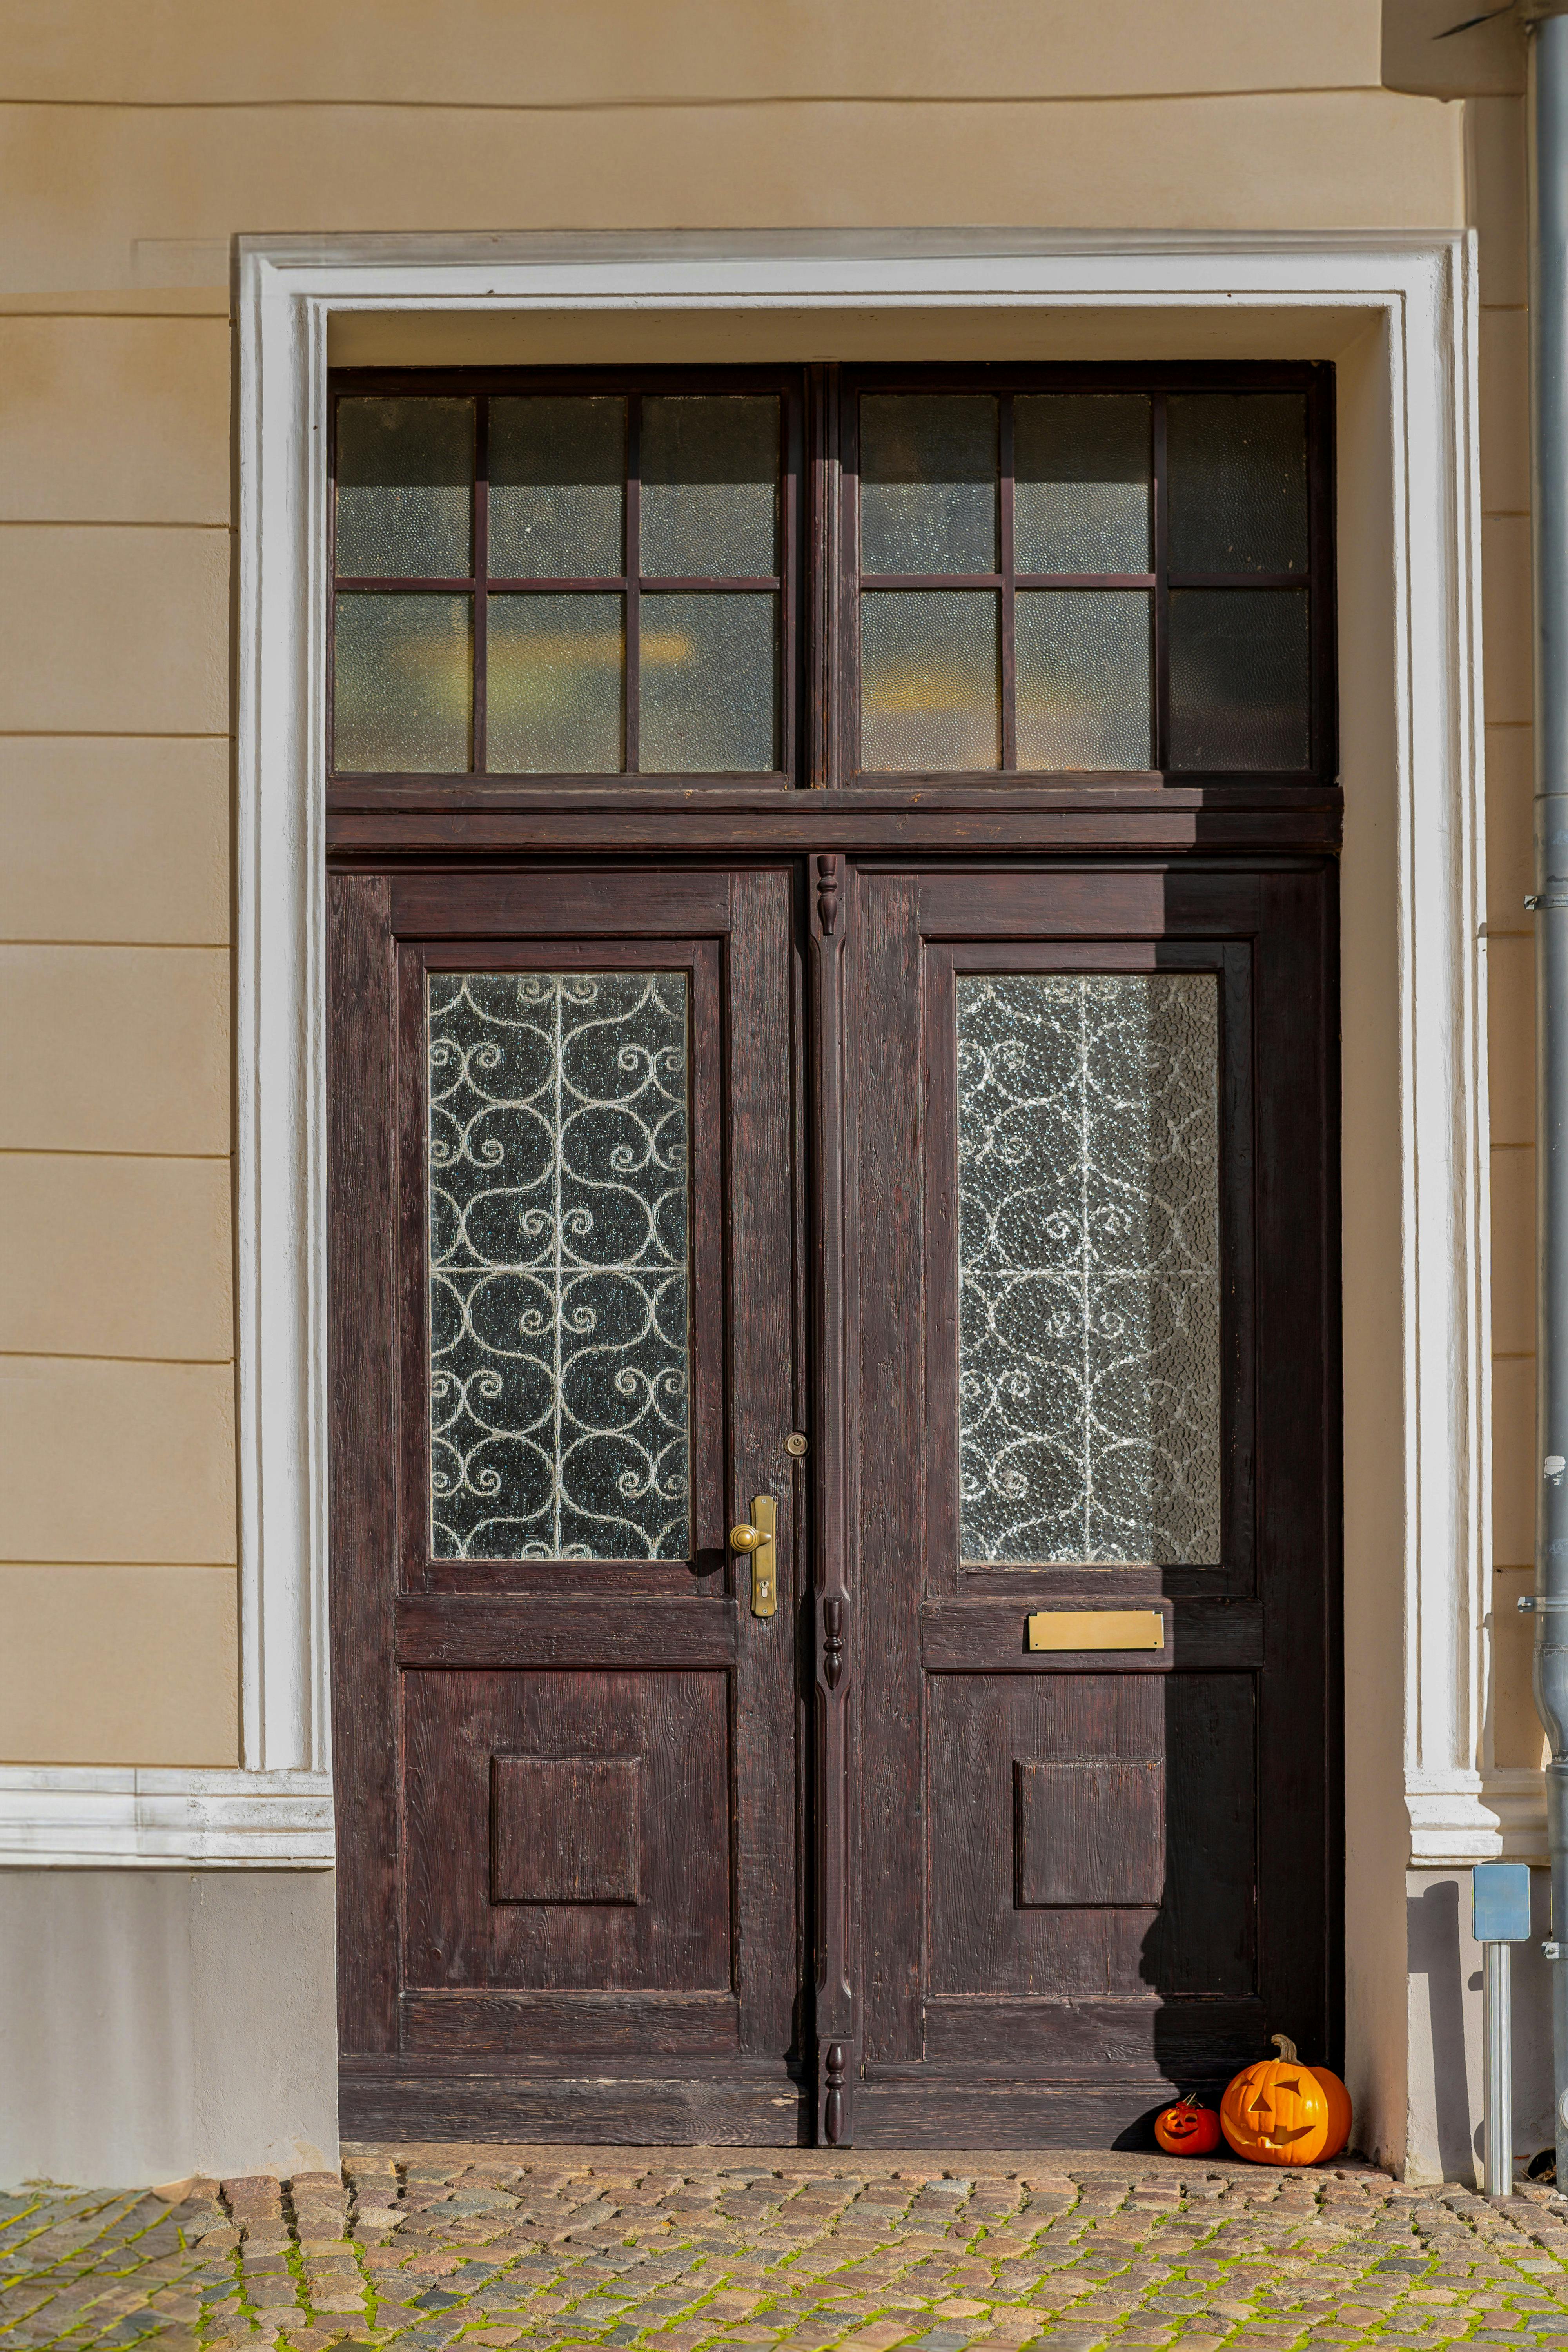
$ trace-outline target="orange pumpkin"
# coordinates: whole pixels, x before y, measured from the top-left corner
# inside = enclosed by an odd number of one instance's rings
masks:
[[[1215,2110],[1202,2106],[1191,2095],[1157,2115],[1154,2124],[1155,2137],[1162,2150],[1175,2156],[1195,2156],[1210,2153],[1220,2144],[1220,2118]]]
[[[1242,2070],[1227,2087],[1221,2103],[1220,2119],[1225,2137],[1235,2152],[1250,2161],[1279,2167],[1307,2166],[1339,2153],[1349,2138],[1352,2105],[1342,2084],[1329,2070],[1303,2065],[1289,2037],[1278,2033],[1270,2038],[1281,2054],[1276,2060],[1260,2062]]]

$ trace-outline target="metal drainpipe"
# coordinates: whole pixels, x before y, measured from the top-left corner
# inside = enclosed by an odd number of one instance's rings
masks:
[[[1534,603],[1535,894],[1528,903],[1535,916],[1537,1012],[1538,1474],[1533,1680],[1536,1704],[1552,1748],[1546,1779],[1553,1938],[1544,1948],[1552,1964],[1556,2154],[1559,2192],[1568,2191],[1568,0],[1525,0],[1520,10],[1530,33],[1530,312],[1531,373],[1531,499]]]

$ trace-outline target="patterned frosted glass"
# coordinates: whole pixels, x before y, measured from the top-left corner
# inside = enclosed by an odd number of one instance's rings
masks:
[[[644,399],[641,429],[640,572],[644,577],[750,578],[773,576],[777,571],[780,407],[776,396],[681,396]]]
[[[495,578],[614,577],[622,573],[626,450],[626,406],[622,399],[529,396],[491,399],[489,418],[489,572]]]
[[[997,566],[997,404],[990,396],[936,394],[866,395],[860,402],[860,521],[862,570],[866,574],[992,572]]]
[[[474,406],[466,399],[353,397],[338,402],[335,563],[339,577],[458,578],[471,573],[471,492],[474,455]]]
[[[995,769],[1000,760],[999,672],[997,597],[990,591],[892,592],[863,594],[860,600],[861,669],[861,766],[866,771],[905,772]]]
[[[684,975],[620,972],[432,973],[428,980],[431,1516],[432,1555],[444,1559],[683,1559],[689,1555],[688,984]]]
[[[1173,395],[1166,409],[1169,487],[1169,562],[1173,572],[1302,572],[1309,568],[1305,401],[1299,394]]]
[[[1017,756],[1019,769],[1147,769],[1152,761],[1150,599],[1144,592],[1019,591],[1015,603]]]
[[[488,766],[491,772],[617,772],[623,764],[624,600],[617,594],[535,594],[489,597],[487,686]]]
[[[961,1558],[971,1562],[1216,1564],[1220,1558],[1220,1290],[1218,1263],[1218,1012],[1215,976],[1206,974],[959,976],[957,989],[960,1334]]]
[[[640,612],[640,769],[650,773],[770,772],[777,767],[777,597],[772,593],[689,594],[644,595]]]
[[[1173,591],[1170,600],[1170,757],[1176,768],[1302,770],[1310,759],[1309,614],[1306,591]]]
[[[1098,394],[1018,395],[1015,403],[1015,561],[1017,571],[1032,572],[1143,572],[1151,569],[1151,403],[1142,396]]]
[[[363,593],[341,594],[336,601],[334,625],[333,764],[338,772],[462,772],[469,767],[472,697],[471,600],[467,596]]]

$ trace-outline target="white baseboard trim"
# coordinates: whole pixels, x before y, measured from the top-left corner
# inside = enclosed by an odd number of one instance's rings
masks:
[[[322,1773],[127,1768],[65,1768],[0,1766],[0,1868],[95,1867],[327,1869],[335,1862],[333,1808],[330,1780]]]
[[[1541,1863],[1547,1860],[1544,1780],[1539,1771],[1523,1768],[1497,1769],[1485,1775],[1410,1776],[1405,1791],[1411,1826],[1411,1867],[1415,1868],[1460,1867],[1499,1859]]]

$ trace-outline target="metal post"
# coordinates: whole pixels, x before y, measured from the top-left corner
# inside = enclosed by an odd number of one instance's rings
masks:
[[[1505,1941],[1484,1944],[1485,2114],[1484,2160],[1485,2194],[1489,2198],[1507,2198],[1512,2195],[1512,2069],[1510,1992],[1510,1945]]]
[[[1505,2198],[1512,2195],[1512,2060],[1510,1992],[1510,1945],[1529,1939],[1531,1932],[1531,1873],[1523,1863],[1476,1864],[1471,1874],[1473,1933],[1483,1948],[1485,2067],[1484,2156],[1485,2189],[1488,2197]]]
[[[1530,176],[1531,218],[1531,494],[1534,605],[1535,894],[1528,903],[1535,913],[1537,1022],[1538,1412],[1534,1693],[1552,1751],[1546,1775],[1548,1832],[1552,1883],[1552,1940],[1544,1948],[1552,1963],[1555,2126],[1559,2190],[1568,2190],[1568,20],[1561,12],[1568,0],[1525,0],[1519,12],[1531,27]]]

